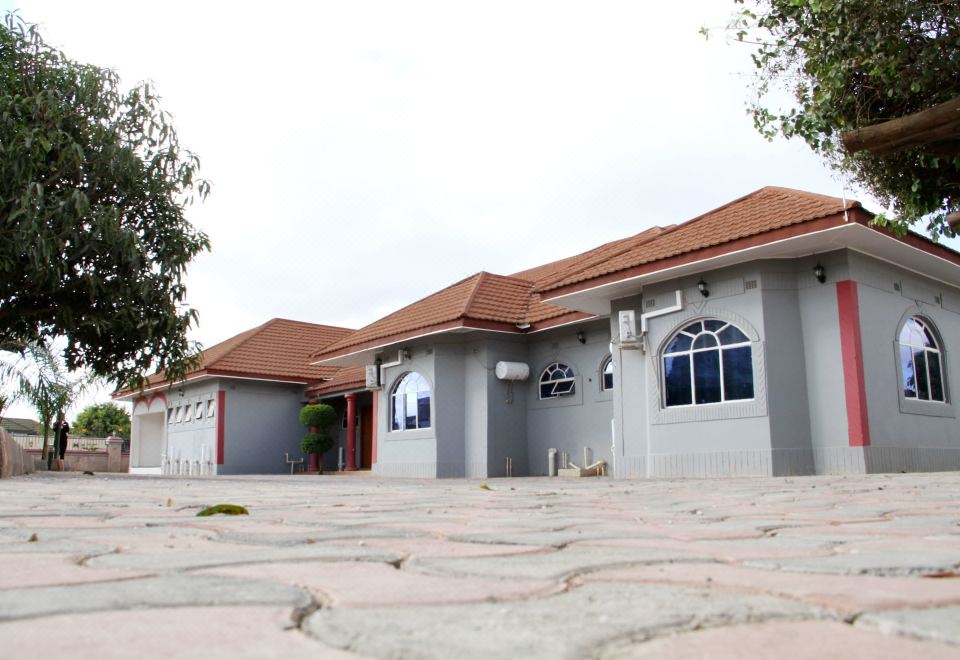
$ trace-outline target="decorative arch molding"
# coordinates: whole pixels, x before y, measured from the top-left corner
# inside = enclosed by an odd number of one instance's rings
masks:
[[[691,309],[672,317],[673,323],[655,342],[656,350],[646,354],[647,368],[647,408],[650,413],[650,424],[684,423],[767,416],[768,412],[767,395],[767,381],[765,367],[765,344],[755,326],[742,316],[724,309],[715,309],[705,306],[696,309]],[[662,356],[668,342],[686,325],[707,319],[716,319],[736,325],[750,340],[753,348],[751,353],[754,379],[754,398],[750,400],[724,402],[716,404],[685,407],[665,407],[662,386]]]
[[[162,392],[156,392],[148,397],[146,396],[139,397],[135,402],[133,408],[133,414],[147,414],[153,412],[165,412],[167,408],[167,400],[166,395]],[[153,405],[158,401],[162,403],[158,406]]]

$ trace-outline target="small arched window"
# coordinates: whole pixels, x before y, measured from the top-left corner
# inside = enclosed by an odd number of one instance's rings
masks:
[[[600,371],[601,381],[600,383],[601,391],[612,391],[614,384],[614,368],[611,355],[608,355],[601,365]]]
[[[409,372],[400,378],[393,390],[391,397],[391,410],[392,416],[391,429],[397,431],[427,428],[431,427],[431,392],[429,384],[423,376],[416,372]]]
[[[540,400],[555,398],[566,395],[570,395],[575,393],[575,375],[573,370],[568,365],[559,362],[555,362],[546,367],[542,372],[539,381],[539,396]]]
[[[667,345],[662,356],[665,399],[665,406],[699,405],[754,398],[754,390],[751,341],[739,328],[725,321],[709,319],[687,325],[676,334]]]
[[[919,317],[911,317],[906,321],[899,334],[901,370],[904,397],[921,400],[946,402],[943,370],[942,352],[928,321]]]

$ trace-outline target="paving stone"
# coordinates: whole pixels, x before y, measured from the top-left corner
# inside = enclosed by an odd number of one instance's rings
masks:
[[[362,527],[353,527],[330,530],[318,530],[310,532],[276,533],[264,533],[232,532],[221,534],[218,539],[225,542],[250,545],[261,545],[277,547],[288,546],[334,540],[422,536],[422,533],[389,529],[382,529]]]
[[[295,584],[307,590],[326,607],[393,607],[405,605],[448,605],[489,601],[514,600],[550,595],[561,591],[566,587],[561,581],[512,579],[504,580],[485,578],[423,575],[384,564],[298,562],[294,564],[263,564],[202,570],[204,575],[225,575],[275,581],[284,584]]]
[[[848,616],[870,610],[960,604],[960,580],[898,577],[819,575],[746,568],[727,564],[714,563],[710,564],[679,564],[632,567],[600,570],[575,578],[574,583],[610,582],[617,583],[630,582],[663,583],[676,585],[734,589],[747,593],[760,593],[797,599]]]
[[[291,610],[272,607],[178,607],[180,608],[100,612],[93,614],[75,614],[0,624],[0,637],[3,641],[3,655],[10,658],[70,658],[74,660],[128,660],[135,657],[154,657],[172,660],[201,657],[205,660],[260,660],[264,658],[354,658],[358,656],[330,648],[296,630],[290,630]]]
[[[900,551],[880,550],[854,551],[822,557],[749,560],[743,563],[748,566],[770,569],[814,573],[841,574],[865,574],[897,576],[922,575],[955,570],[960,564],[960,552],[952,550],[932,549],[925,549],[916,551]]]
[[[707,590],[653,585],[587,585],[563,594],[528,601],[446,607],[412,607],[365,609],[321,609],[308,617],[303,627],[308,633],[337,648],[375,657],[433,658],[582,657],[617,638],[655,636],[689,629],[777,619],[797,619],[817,617],[820,611],[795,602],[763,596],[735,595]]]
[[[617,548],[572,546],[551,552],[527,553],[506,558],[496,557],[464,558],[416,558],[406,563],[409,569],[431,574],[487,576],[501,578],[561,579],[592,570],[620,565],[655,563],[667,563],[681,561],[706,561],[706,557],[682,550],[666,550],[655,548]]]
[[[92,558],[86,564],[93,568],[115,568],[133,570],[139,569],[156,572],[183,571],[229,565],[274,562],[289,562],[305,560],[395,562],[402,558],[393,554],[360,546],[339,546],[319,543],[288,547],[261,547],[237,546],[229,550],[227,544],[218,544],[218,549],[200,551],[191,549],[174,552],[132,552],[103,555]]]
[[[38,553],[36,554],[12,554],[4,556],[0,562],[0,590],[14,588],[60,585],[77,583],[101,581],[112,581],[146,576],[145,571],[127,570],[94,570],[78,564],[75,557],[67,555]]]
[[[948,607],[921,609],[906,609],[869,613],[858,618],[856,622],[857,626],[874,627],[886,632],[913,636],[924,639],[945,642],[960,646],[960,605]],[[960,649],[954,648],[955,657],[960,657]]]
[[[604,660],[618,660],[628,658],[684,659],[741,660],[752,658],[767,658],[788,657],[795,660],[847,660],[851,658],[869,658],[873,660],[901,660],[905,658],[923,658],[927,660],[944,660],[957,658],[957,649],[948,645],[882,635],[839,623],[823,621],[804,621],[800,622],[754,624],[702,630],[636,643],[625,642],[613,645],[597,654]]]
[[[216,576],[196,576],[174,575],[108,582],[87,583],[74,585],[0,590],[0,621],[73,613],[155,607],[245,605],[270,605],[300,608],[308,606],[311,601],[305,592],[292,586],[263,581]]]
[[[599,529],[582,528],[553,531],[513,533],[494,533],[451,535],[450,540],[471,543],[508,544],[534,546],[541,546],[562,547],[571,543],[602,539],[647,539],[660,538],[656,535],[639,531],[622,531],[599,528]]]

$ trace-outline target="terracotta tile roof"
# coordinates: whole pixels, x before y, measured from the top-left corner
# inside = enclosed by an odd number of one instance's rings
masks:
[[[354,367],[350,368],[342,368],[329,380],[314,384],[308,387],[305,393],[307,397],[311,397],[363,388],[366,383],[365,369],[362,367]]]
[[[765,187],[691,220],[663,231],[647,240],[635,240],[644,235],[602,246],[607,248],[593,257],[582,261],[574,268],[543,279],[537,283],[537,291],[546,292],[561,287],[575,284],[637,266],[700,250],[785,227],[841,213],[845,210],[860,207],[859,202],[779,187]]]
[[[203,351],[200,366],[190,373],[188,377],[206,374],[310,383],[335,376],[340,369],[336,367],[311,365],[310,355],[315,350],[349,335],[353,331],[345,328],[275,318],[257,327],[241,333]],[[148,386],[153,387],[167,383],[162,372],[148,378]],[[131,390],[121,390],[116,396],[130,395]]]
[[[317,351],[315,357],[328,358],[409,338],[421,334],[465,328],[495,329],[513,332],[521,332],[563,322],[591,317],[564,307],[543,302],[540,296],[549,297],[554,289],[586,282],[640,265],[762,234],[769,231],[834,215],[860,206],[858,202],[778,187],[766,187],[682,224],[651,228],[628,238],[607,243],[580,254],[506,276],[482,272],[471,276],[373,323]]]

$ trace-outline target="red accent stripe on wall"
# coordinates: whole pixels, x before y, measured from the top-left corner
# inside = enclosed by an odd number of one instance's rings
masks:
[[[848,441],[850,447],[868,446],[870,441],[860,321],[857,284],[853,281],[845,280],[836,283],[839,316],[840,338],[848,428]]]
[[[377,447],[378,441],[377,434],[379,417],[378,416],[378,405],[379,391],[374,390],[371,394],[372,404],[371,419],[372,417],[372,427],[371,432],[372,436],[371,449],[371,468],[376,464],[377,456]]]
[[[224,464],[225,435],[224,436],[225,424],[225,391],[221,390],[217,392],[217,464],[220,465]]]

